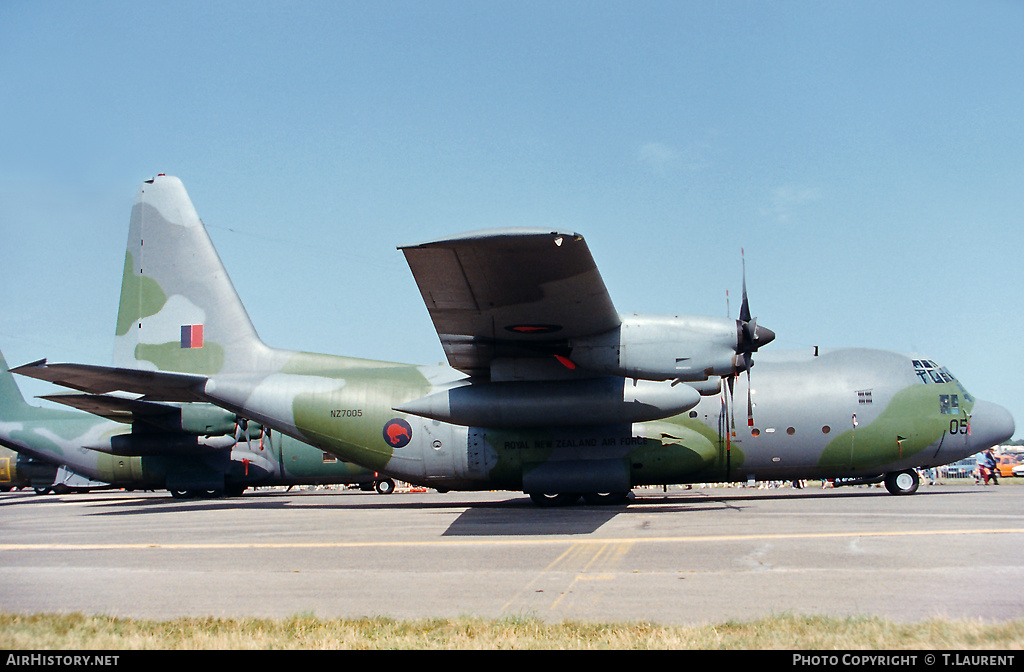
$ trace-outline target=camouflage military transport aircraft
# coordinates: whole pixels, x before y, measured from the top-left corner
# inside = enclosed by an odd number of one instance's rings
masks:
[[[31,488],[38,494],[77,492],[111,488],[110,484],[93,480],[72,471],[65,466],[37,459],[9,449],[0,444],[0,492],[7,492],[15,489]]]
[[[16,371],[92,394],[123,390],[153,401],[208,402],[346,459],[405,481],[444,490],[522,490],[540,504],[622,501],[635,485],[824,478],[853,482],[884,481],[893,494],[914,493],[918,484],[915,468],[947,464],[1011,437],[1015,425],[1007,410],[973,398],[949,372],[929,360],[870,350],[811,351],[752,357],[775,336],[751,318],[745,291],[739,320],[686,316],[618,314],[581,235],[532,229],[482,232],[402,248],[452,366],[418,366],[270,348],[259,339],[180,180],[162,175],[141,184],[132,211],[117,330],[118,368],[37,362]],[[746,397],[746,416],[736,428],[733,398]]]
[[[100,395],[51,395],[44,398],[90,412],[34,407],[25,401],[0,352],[0,445],[15,451],[17,455],[0,455],[0,488],[32,486],[38,493],[110,486],[131,489],[167,489],[175,496],[240,494],[248,487],[275,485],[378,483],[378,491],[389,492],[395,487],[393,481],[286,436],[274,435],[237,418],[234,414],[207,403],[168,404]]]

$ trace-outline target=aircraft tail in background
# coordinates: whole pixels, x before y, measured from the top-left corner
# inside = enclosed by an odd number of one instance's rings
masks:
[[[34,419],[41,409],[28,403],[25,399],[14,378],[1,351],[0,354],[0,422],[5,421]]]

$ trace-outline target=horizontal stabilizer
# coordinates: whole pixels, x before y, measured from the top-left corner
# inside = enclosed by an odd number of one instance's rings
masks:
[[[122,391],[146,396],[147,400],[189,402],[206,400],[202,390],[208,378],[199,375],[150,371],[122,368],[75,364],[47,364],[46,359],[11,369],[13,373],[93,394],[105,394],[115,391]]]

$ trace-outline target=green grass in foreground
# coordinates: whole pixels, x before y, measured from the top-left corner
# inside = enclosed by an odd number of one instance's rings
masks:
[[[66,650],[112,650],[177,649],[200,650],[288,649],[443,649],[447,650],[548,649],[578,650],[589,649],[700,649],[704,650],[785,649],[963,650],[972,649],[1024,649],[1024,619],[998,623],[934,620],[913,624],[903,624],[872,617],[834,618],[785,615],[749,622],[674,628],[646,623],[593,624],[576,622],[548,623],[536,618],[511,618],[494,621],[469,617],[399,621],[387,618],[325,619],[302,615],[280,620],[248,618],[242,619],[183,618],[161,622],[76,614],[23,616],[0,613],[0,627],[7,649]]]

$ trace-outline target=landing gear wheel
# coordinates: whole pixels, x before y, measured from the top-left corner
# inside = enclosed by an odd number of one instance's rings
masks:
[[[920,481],[919,477],[916,471],[911,469],[899,472],[888,473],[885,477],[885,486],[889,493],[895,495],[909,495],[915,493],[919,487]]]
[[[573,504],[580,498],[580,494],[564,493],[529,493],[531,500],[537,505],[546,507],[567,506]]]
[[[584,499],[588,504],[595,505],[617,505],[624,504],[628,501],[629,491],[624,492],[590,493],[583,495]]]
[[[390,494],[394,492],[395,488],[395,483],[390,479],[384,479],[376,482],[375,487],[376,491],[380,494]]]

